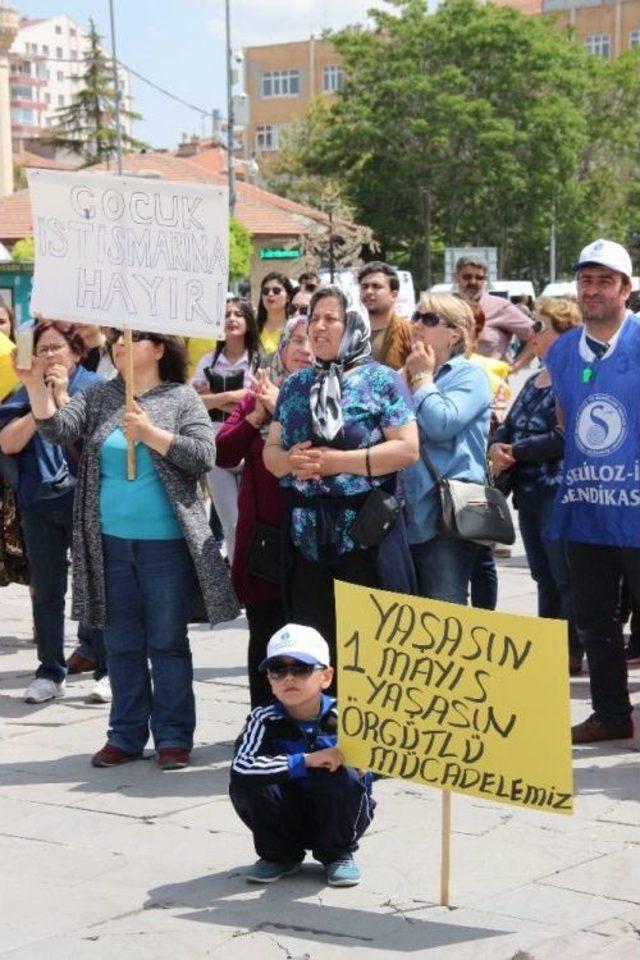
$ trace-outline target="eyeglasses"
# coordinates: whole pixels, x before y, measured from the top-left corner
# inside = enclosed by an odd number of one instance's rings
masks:
[[[54,355],[58,354],[62,352],[67,348],[67,344],[61,344],[57,345],[47,345],[39,346],[36,351],[36,356],[41,357],[49,355]]]
[[[425,326],[433,328],[438,326],[441,318],[435,312],[421,312],[416,310],[412,316],[411,321],[413,323],[421,322]]]
[[[264,287],[261,292],[262,296],[266,296],[270,294],[277,295],[283,292],[284,287],[278,286],[271,287]]]
[[[303,663],[301,662],[287,663],[283,661],[273,661],[267,668],[267,674],[268,678],[275,681],[279,681],[283,679],[289,674],[295,678],[307,678],[311,676],[314,671],[323,668],[317,665]]]

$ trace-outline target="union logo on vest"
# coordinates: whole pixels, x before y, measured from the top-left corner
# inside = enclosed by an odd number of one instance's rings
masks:
[[[613,453],[623,444],[628,432],[627,416],[624,408],[616,398],[605,394],[596,394],[585,400],[578,411],[576,422],[575,437],[577,445],[585,454],[598,457]]]

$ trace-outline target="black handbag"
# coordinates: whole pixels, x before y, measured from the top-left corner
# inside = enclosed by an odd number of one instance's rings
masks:
[[[246,559],[247,571],[252,576],[258,577],[272,583],[280,583],[282,574],[282,537],[281,528],[257,521],[255,527],[254,532],[247,551]]]
[[[211,367],[207,367],[204,371],[206,377],[212,394],[218,394],[229,391],[241,389],[244,384],[244,370],[235,370],[225,373],[221,373],[215,370]],[[215,422],[225,422],[228,418],[229,414],[222,410],[213,409],[209,411],[210,419]]]
[[[367,496],[350,528],[349,535],[358,548],[365,549],[377,546],[385,537],[395,523],[400,512],[401,507],[395,496],[379,487],[373,487]]]
[[[504,495],[489,483],[483,484],[441,477],[435,469],[421,441],[420,452],[423,460],[436,485],[440,506],[440,515],[438,525],[438,534],[449,539],[466,540],[486,545],[496,543],[511,545],[515,542],[515,531],[509,507]]]

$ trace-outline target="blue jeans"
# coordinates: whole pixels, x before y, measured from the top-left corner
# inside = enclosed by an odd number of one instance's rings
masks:
[[[37,652],[40,663],[35,677],[48,679],[58,683],[66,677],[66,665],[64,653],[64,613],[68,571],[68,554],[71,548],[72,532],[72,509],[53,510],[33,508],[22,512],[22,523],[33,594],[33,613],[37,642]]]
[[[490,610],[496,610],[498,596],[498,578],[495,560],[492,548],[486,545],[478,545],[478,548],[471,577],[471,601],[474,608]]]
[[[582,654],[582,646],[577,638],[565,541],[550,541],[544,537],[543,532],[549,521],[555,495],[547,496],[530,494],[525,502],[518,502],[519,524],[531,575],[537,585],[538,599],[538,616],[542,618],[562,619],[567,621],[569,633],[569,650],[571,654]]]
[[[112,695],[108,741],[131,754],[143,751],[151,730],[156,750],[174,745],[191,751],[196,721],[192,661],[187,632],[189,614],[193,603],[195,570],[185,540],[131,540],[103,535],[106,600],[105,642]]]
[[[480,547],[468,541],[451,540],[437,536],[423,543],[410,545],[416,569],[419,594],[424,597],[466,605],[468,601],[469,585],[471,575]]]

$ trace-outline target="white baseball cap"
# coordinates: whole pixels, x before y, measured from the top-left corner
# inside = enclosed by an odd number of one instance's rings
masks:
[[[307,664],[325,666],[330,665],[330,654],[328,645],[318,631],[313,628],[298,624],[290,623],[283,627],[270,638],[267,648],[267,655],[260,665],[260,671],[265,671],[270,661],[278,657],[289,657]]]
[[[600,238],[583,248],[577,262],[572,268],[575,272],[585,265],[599,265],[621,273],[628,277],[632,276],[633,271],[631,258],[628,252],[622,245],[615,242]]]

